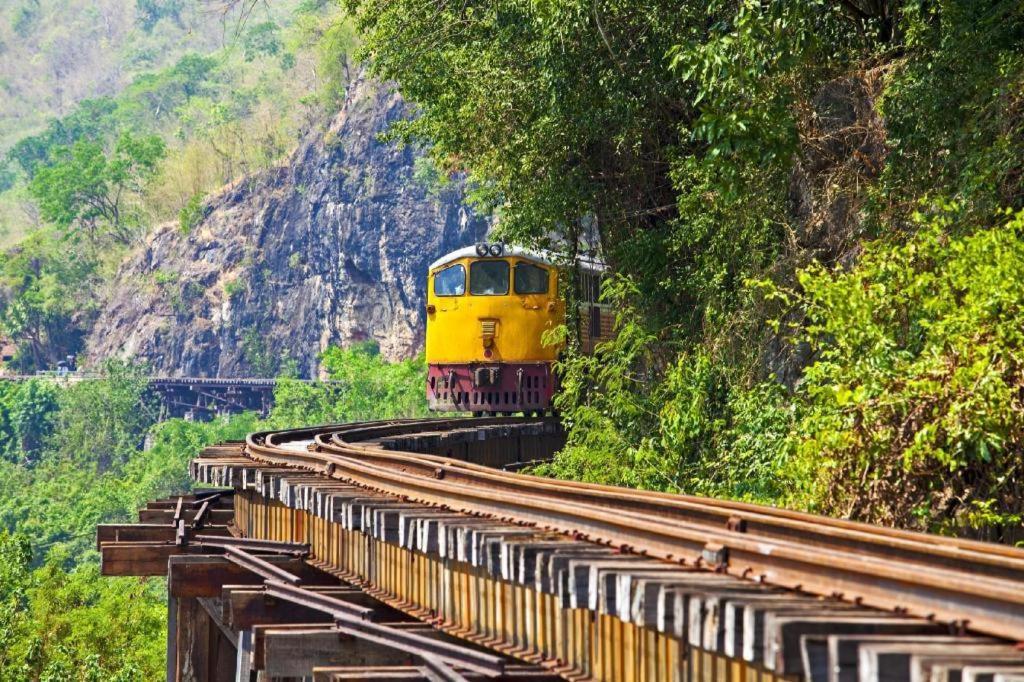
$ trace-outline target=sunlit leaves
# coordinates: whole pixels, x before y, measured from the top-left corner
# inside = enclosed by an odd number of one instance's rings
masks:
[[[985,502],[992,513],[1020,514],[1019,490],[1002,477],[1024,446],[1024,407],[1020,399],[1024,374],[1024,259],[1022,215],[962,238],[949,238],[951,218],[947,214],[924,222],[921,232],[905,245],[872,244],[854,269],[834,272],[816,266],[801,273],[801,299],[808,321],[798,338],[810,344],[817,360],[805,372],[802,394],[808,410],[795,435],[802,457],[833,463],[820,478],[830,491],[825,497],[833,510],[850,503],[871,519],[907,523],[914,508],[918,517],[933,523],[951,523],[950,515],[965,514],[966,505]],[[958,503],[946,509],[936,500],[953,494]]]

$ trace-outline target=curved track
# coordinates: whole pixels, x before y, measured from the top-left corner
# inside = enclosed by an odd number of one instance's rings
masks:
[[[577,539],[614,547],[627,554],[635,554],[901,614],[949,623],[955,628],[1024,642],[1024,550],[981,542],[902,531],[763,506],[698,497],[638,491],[607,486],[552,480],[488,467],[455,458],[399,449],[420,438],[450,437],[463,431],[501,436],[503,430],[546,427],[543,419],[467,418],[358,423],[250,434],[243,453],[256,462],[306,470],[415,503],[572,535]]]

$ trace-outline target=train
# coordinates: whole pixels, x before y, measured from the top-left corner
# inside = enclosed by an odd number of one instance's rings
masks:
[[[430,410],[482,414],[541,414],[550,411],[558,383],[553,368],[562,347],[544,343],[544,332],[566,323],[566,299],[561,293],[570,276],[579,276],[579,336],[583,352],[591,352],[597,344],[612,337],[614,319],[608,306],[599,302],[600,285],[607,269],[600,261],[579,258],[570,266],[558,266],[552,254],[499,243],[483,242],[450,252],[433,262],[428,269],[426,320],[427,397]]]

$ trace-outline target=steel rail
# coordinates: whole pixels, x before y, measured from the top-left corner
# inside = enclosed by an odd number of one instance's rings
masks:
[[[267,579],[264,584],[264,590],[267,595],[292,602],[330,615],[336,622],[334,626],[345,634],[416,654],[430,660],[452,665],[491,677],[500,676],[505,669],[506,661],[503,657],[466,648],[461,645],[371,622],[344,601],[285,583]]]
[[[546,487],[562,499],[568,497],[620,509],[625,504],[648,515],[674,517],[744,528],[749,534],[774,538],[798,539],[804,544],[820,543],[823,548],[843,547],[860,551],[867,545],[875,551],[903,560],[965,568],[988,575],[1017,577],[1024,568],[1024,553],[1014,548],[990,543],[904,531],[770,507],[691,496],[675,495],[548,479],[522,475],[531,487]],[[506,489],[511,485],[506,473],[458,460],[430,455],[402,453],[350,442],[353,435],[360,439],[432,428],[477,427],[495,424],[523,424],[523,420],[491,419],[408,420],[399,422],[353,424],[327,430],[302,429],[304,439],[315,438],[319,449],[325,451],[354,447],[362,449],[364,459],[393,465],[404,470],[446,475],[481,484],[487,484]],[[291,431],[273,434],[275,440],[289,439]]]
[[[294,574],[238,547],[229,545],[222,548],[224,557],[229,561],[269,580],[274,580],[297,585],[301,584],[301,578]]]
[[[425,431],[502,424],[502,420],[433,420],[352,425],[255,434],[247,440],[246,452],[256,461],[302,468],[417,502],[539,526],[660,558],[712,568],[745,578],[827,596],[835,596],[872,606],[955,623],[970,629],[1024,641],[1024,572],[1013,572],[1013,565],[1024,557],[1024,552],[977,551],[991,546],[971,541],[947,543],[931,541],[932,536],[902,532],[866,532],[863,524],[838,525],[811,515],[771,514],[772,509],[740,504],[744,511],[762,512],[758,521],[767,528],[778,519],[831,529],[833,536],[856,531],[863,545],[854,552],[819,531],[817,540],[764,537],[748,528],[746,532],[651,513],[649,503],[638,510],[627,505],[642,494],[606,487],[564,483],[466,465],[451,459],[382,450],[380,446],[345,442],[344,435],[416,430]],[[934,551],[936,563],[953,550],[963,551],[958,568],[912,564],[871,549],[871,545],[892,546],[894,539],[904,541],[902,552],[916,552],[922,559]],[[657,495],[656,502],[677,514],[681,503],[699,499]],[[281,447],[291,440],[314,440],[320,452],[307,452]],[[993,565],[1001,566],[1006,575],[983,575]],[[436,469],[439,462],[447,467],[438,479]]]
[[[800,513],[776,514],[780,509],[746,504],[722,505],[710,498],[652,493],[613,487],[562,481],[522,474],[513,477],[506,472],[447,458],[386,450],[370,445],[340,441],[338,433],[333,433],[330,442],[318,441],[321,452],[344,455],[358,449],[362,460],[423,476],[442,476],[446,479],[515,493],[544,491],[558,498],[653,517],[682,520],[704,524],[711,530],[724,527],[760,537],[795,540],[805,545],[863,551],[867,549],[894,559],[967,570],[984,575],[1017,578],[1024,576],[1024,552],[1011,547],[879,527],[856,523],[830,523],[837,520]]]
[[[721,499],[648,491],[638,491],[610,486],[572,481],[553,481],[547,478],[525,475],[538,483],[557,486],[560,492],[571,491],[607,498],[612,506],[628,501],[639,503],[650,512],[670,512],[674,509],[690,511],[700,509],[719,516],[724,512],[749,514],[807,524],[812,528],[829,527],[894,538],[928,545],[952,547],[987,555],[1002,555],[1024,560],[1024,553],[1012,547],[963,538],[941,536],[816,515],[787,509]],[[536,423],[519,419],[492,419],[480,420],[467,418],[451,420],[406,420],[402,422],[352,424],[318,432],[324,447],[335,441],[338,445],[359,447],[356,439],[365,440],[422,431],[421,423],[432,427],[451,424],[453,428],[470,428],[493,425]],[[396,455],[401,463],[415,466],[430,461],[450,468],[446,473],[455,472],[462,469],[494,474],[494,469],[442,456],[416,453],[411,459],[402,458],[406,454],[370,446],[365,452],[369,456]],[[802,534],[809,526],[794,526]],[[282,436],[289,432],[277,432]]]
[[[358,447],[366,461],[374,461],[424,475],[439,474],[477,484],[487,484],[506,489],[518,481],[523,485],[547,489],[562,499],[569,498],[619,509],[625,504],[647,515],[674,517],[735,527],[745,527],[746,532],[764,537],[798,539],[805,544],[817,542],[828,549],[837,546],[858,550],[869,544],[874,550],[899,559],[978,570],[988,575],[1019,576],[1024,569],[1024,552],[1008,546],[882,527],[771,507],[711,498],[641,491],[584,483],[561,481],[526,475],[513,479],[491,468],[435,455],[403,453],[353,441],[419,430],[528,423],[521,420],[495,419],[447,419],[346,425],[321,432],[313,437],[321,451],[343,453]],[[281,441],[290,432],[278,432],[275,436]],[[310,440],[311,430],[307,430],[305,439]]]

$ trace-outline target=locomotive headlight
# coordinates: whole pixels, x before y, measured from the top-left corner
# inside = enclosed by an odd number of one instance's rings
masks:
[[[487,256],[488,252],[488,245],[485,243],[478,243],[476,246],[476,252],[478,256],[483,257]]]
[[[503,249],[502,244],[492,244],[489,248],[489,252],[491,256],[497,257],[502,255]]]

